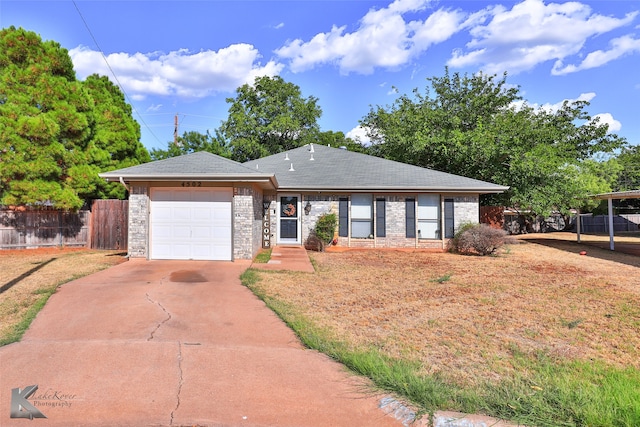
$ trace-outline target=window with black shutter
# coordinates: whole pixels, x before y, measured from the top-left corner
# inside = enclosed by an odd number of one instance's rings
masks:
[[[348,237],[349,221],[349,207],[348,198],[339,198],[339,236],[344,237]]]
[[[376,237],[386,237],[386,220],[385,199],[383,198],[377,198],[376,201],[376,226],[375,224],[376,232]]]
[[[406,238],[416,238],[416,228],[415,205],[415,198],[408,198],[405,203],[406,207]]]
[[[444,211],[445,233],[445,238],[453,238],[455,233],[454,210],[454,199],[444,199]]]

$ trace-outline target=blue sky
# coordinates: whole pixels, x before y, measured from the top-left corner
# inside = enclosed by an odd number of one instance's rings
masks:
[[[521,94],[530,105],[552,109],[566,100],[584,99],[591,102],[587,112],[610,124],[610,130],[624,137],[632,144],[640,144],[640,1],[620,0],[557,2],[538,0],[506,1],[441,1],[419,0],[374,1],[355,0],[293,1],[93,1],[89,0],[59,1],[0,0],[0,27],[16,26],[39,33],[43,40],[55,40],[70,52],[79,79],[93,73],[105,74],[122,85],[142,130],[142,142],[148,149],[165,147],[173,139],[174,117],[177,113],[180,134],[186,131],[211,132],[229,115],[226,98],[234,96],[236,88],[260,75],[277,75],[299,86],[304,96],[316,96],[323,111],[320,123],[322,131],[341,131],[352,137],[363,135],[357,124],[375,105],[390,105],[399,94],[409,94],[414,88],[425,89],[429,77],[442,76],[447,65],[451,72],[499,74],[508,72],[508,83],[520,86]]]

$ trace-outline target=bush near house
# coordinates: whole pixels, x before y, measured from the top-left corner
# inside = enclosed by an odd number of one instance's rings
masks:
[[[335,213],[327,213],[320,216],[317,221],[312,234],[307,241],[305,245],[307,249],[319,251],[324,251],[325,247],[331,243],[333,239],[338,220]]]
[[[505,230],[493,228],[486,224],[475,224],[469,223],[461,226],[448,245],[451,252],[468,255],[479,255],[483,256],[495,253],[499,248],[508,243],[514,243],[515,239],[509,238]]]

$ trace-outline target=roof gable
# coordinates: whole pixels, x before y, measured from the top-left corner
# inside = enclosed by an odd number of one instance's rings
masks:
[[[256,174],[256,171],[247,167],[240,163],[208,152],[201,151],[184,155],[146,163],[101,174],[105,176],[160,176],[169,177],[173,175],[183,175],[187,174],[204,176],[207,175],[221,175]]]

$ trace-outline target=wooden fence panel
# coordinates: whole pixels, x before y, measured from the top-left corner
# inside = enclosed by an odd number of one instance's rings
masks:
[[[29,211],[1,210],[0,215],[0,249],[14,249],[59,246],[86,246],[88,239],[88,225],[91,213],[85,210],[76,212],[48,211]]]
[[[91,212],[91,229],[90,248],[95,249],[126,250],[128,243],[128,200],[95,200],[92,205]]]

